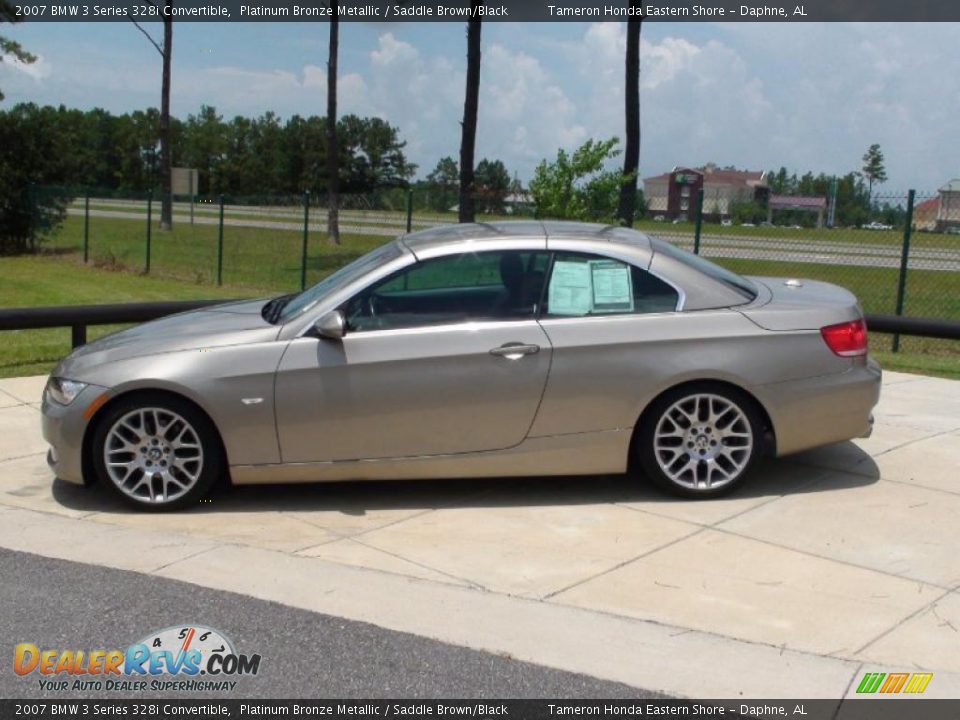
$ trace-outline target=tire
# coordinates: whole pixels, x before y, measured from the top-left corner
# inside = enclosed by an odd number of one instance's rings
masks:
[[[189,403],[177,397],[161,393],[145,393],[123,398],[108,409],[95,428],[91,445],[91,460],[98,480],[128,505],[142,511],[159,512],[177,510],[198,503],[221,475],[224,467],[222,447],[217,431],[206,416]]]
[[[742,484],[763,454],[764,428],[763,418],[754,400],[741,391],[712,383],[694,383],[669,391],[656,400],[644,414],[635,448],[636,457],[647,476],[663,489],[677,496],[703,499],[716,497],[729,493]]]

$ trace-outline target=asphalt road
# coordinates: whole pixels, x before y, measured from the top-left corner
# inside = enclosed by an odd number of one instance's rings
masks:
[[[42,649],[74,650],[123,649],[156,630],[172,626],[200,624],[217,629],[232,640],[238,653],[262,655],[259,675],[240,678],[234,693],[168,693],[167,697],[217,698],[486,698],[661,698],[665,696],[636,688],[548,668],[489,653],[454,646],[361,623],[160,578],[0,549],[0,626],[5,627],[0,655],[0,699],[57,697],[73,699],[163,697],[164,693],[152,692],[142,695],[119,692],[40,691],[37,673],[21,677],[11,670],[15,644],[32,641]],[[51,538],[51,542],[69,542],[69,538]]]

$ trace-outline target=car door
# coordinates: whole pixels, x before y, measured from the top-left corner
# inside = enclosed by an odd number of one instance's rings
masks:
[[[496,450],[515,446],[525,439],[537,411],[548,374],[551,352],[548,338],[535,318],[543,287],[547,253],[531,250],[458,253],[418,262],[360,292],[342,306],[347,330],[341,341],[305,336],[292,341],[278,368],[275,392],[278,434],[283,462],[319,462],[435,455]]]
[[[675,288],[646,270],[618,259],[590,253],[557,251],[553,256],[539,320],[553,347],[550,375],[538,415],[530,433],[534,437],[614,430],[632,426],[636,407],[649,388],[656,386],[660,373],[673,371],[684,360],[676,355],[678,322],[683,314],[676,312],[681,297]]]

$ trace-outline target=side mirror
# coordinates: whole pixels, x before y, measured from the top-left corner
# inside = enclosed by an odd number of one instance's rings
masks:
[[[333,310],[322,315],[314,324],[314,329],[318,337],[335,340],[341,340],[346,333],[346,326],[343,314],[338,310]]]

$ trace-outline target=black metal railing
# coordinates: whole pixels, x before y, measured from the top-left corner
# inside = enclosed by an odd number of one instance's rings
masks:
[[[869,331],[875,332],[953,340],[960,340],[960,321],[935,318],[925,318],[884,314],[866,314],[866,320]]]
[[[59,327],[71,327],[72,348],[86,344],[87,326],[99,325],[143,322],[178,313],[229,302],[236,300],[188,300],[132,303],[37,307],[0,309],[0,330],[37,329]]]
[[[85,344],[88,326],[97,325],[144,322],[173,314],[230,302],[238,300],[189,300],[136,303],[58,306],[0,309],[0,331],[60,327],[71,327],[73,348]],[[950,320],[879,314],[866,314],[866,321],[870,331],[953,340],[960,340],[960,320]]]

